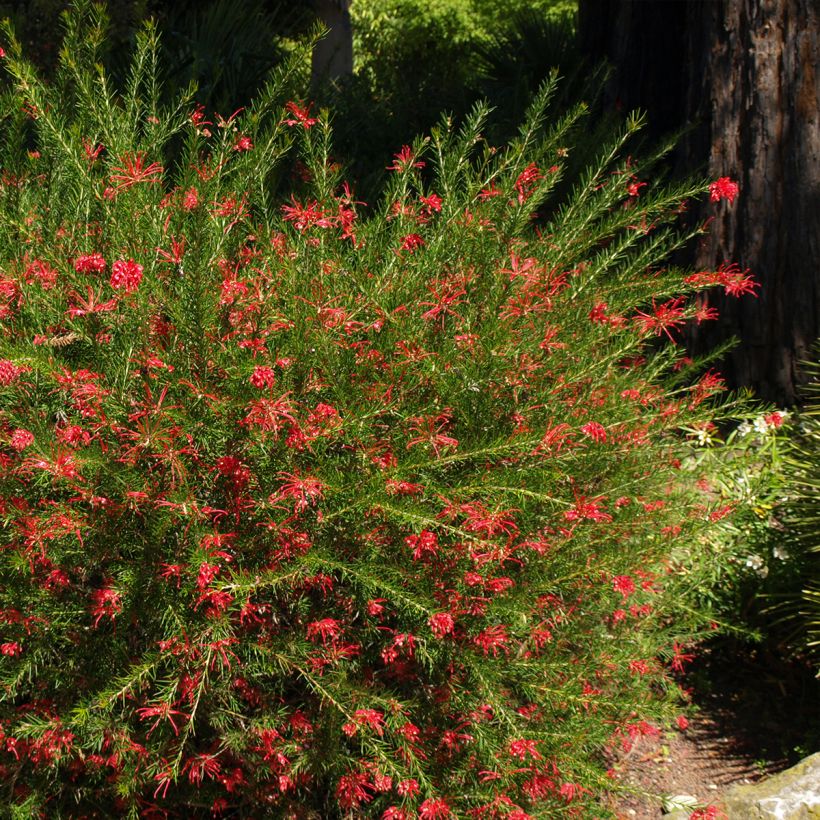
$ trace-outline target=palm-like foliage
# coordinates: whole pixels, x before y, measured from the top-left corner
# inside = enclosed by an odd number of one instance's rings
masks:
[[[164,27],[164,57],[167,68],[167,78],[173,88],[184,88],[190,82],[197,82],[199,100],[209,109],[227,114],[250,100],[262,86],[271,69],[287,56],[282,37],[306,30],[312,16],[309,4],[303,2],[285,3],[266,3],[261,0],[239,3],[228,0],[216,0],[208,3],[176,3]]]
[[[536,9],[528,8],[515,13],[505,26],[495,32],[491,40],[478,44],[477,61],[482,93],[503,108],[503,113],[512,118],[519,118],[539,84],[557,67],[563,77],[561,94],[565,100],[592,97],[597,90],[598,83],[577,46],[574,19],[570,16],[549,17]]]
[[[783,514],[784,523],[790,528],[805,559],[804,585],[795,608],[801,624],[802,641],[820,663],[820,345],[817,345],[813,362],[806,364],[806,371],[810,380],[805,393],[807,401],[801,413],[797,432],[791,442],[786,466],[789,495]]]

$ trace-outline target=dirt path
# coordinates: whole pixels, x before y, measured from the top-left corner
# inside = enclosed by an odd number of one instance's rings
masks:
[[[692,689],[692,702],[696,708],[685,731],[671,731],[659,738],[642,738],[621,761],[622,783],[635,790],[633,796],[621,799],[613,806],[621,820],[657,820],[664,815],[658,796],[690,795],[702,805],[717,804],[725,791],[734,784],[751,783],[787,767],[820,748],[820,683],[807,667],[788,663],[747,648],[723,647],[718,651],[705,652],[683,681],[683,685]]]
[[[782,767],[773,762],[760,759],[753,761],[747,756],[738,754],[733,738],[723,736],[718,725],[706,715],[693,719],[687,731],[670,734],[663,738],[642,738],[622,762],[625,773],[622,782],[640,793],[626,799],[619,800],[616,808],[619,818],[626,820],[656,820],[663,816],[662,805],[655,796],[641,796],[640,792],[648,792],[652,795],[695,797],[700,805],[716,804],[725,790],[734,784],[755,782],[767,774],[777,771]]]

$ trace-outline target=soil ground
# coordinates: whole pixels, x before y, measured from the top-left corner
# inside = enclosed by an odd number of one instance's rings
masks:
[[[784,660],[765,651],[740,645],[724,644],[705,651],[680,682],[691,692],[690,726],[684,731],[669,732],[659,738],[643,738],[620,762],[621,782],[635,791],[633,795],[620,798],[614,806],[620,820],[657,820],[664,815],[660,796],[687,795],[696,798],[701,805],[719,804],[722,794],[735,784],[756,782],[763,777],[789,767],[804,757],[820,749],[820,683],[808,666]]]

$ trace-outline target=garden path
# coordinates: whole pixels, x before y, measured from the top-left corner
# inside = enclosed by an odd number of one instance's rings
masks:
[[[619,800],[615,806],[619,820],[657,820],[663,816],[663,808],[658,798],[649,795],[688,795],[696,798],[701,805],[718,804],[723,793],[736,784],[756,782],[767,775],[780,771],[820,748],[820,683],[806,666],[791,663],[762,651],[725,646],[722,650],[705,651],[682,681],[683,686],[692,690],[692,701],[696,708],[685,730],[669,732],[658,738],[640,738],[631,751],[619,761],[623,782],[640,793]]]

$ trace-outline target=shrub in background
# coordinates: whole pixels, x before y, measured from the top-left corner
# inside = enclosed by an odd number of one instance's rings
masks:
[[[774,603],[771,596],[782,594],[793,585],[800,572],[799,560],[790,545],[791,538],[781,521],[781,507],[787,494],[784,459],[784,452],[792,426],[791,413],[769,408],[724,432],[715,430],[696,439],[688,456],[683,459],[682,469],[720,504],[732,508],[733,514],[708,534],[710,550],[697,564],[681,594],[693,607],[706,612],[725,630],[737,636],[759,641],[772,626],[771,609]]]
[[[715,630],[711,639],[700,644],[701,661],[687,680],[701,701],[705,691],[725,698],[731,693],[741,696],[734,710],[751,717],[760,709],[769,723],[782,724],[785,730],[760,739],[761,751],[770,760],[787,759],[795,763],[816,749],[820,735],[817,710],[820,692],[816,652],[817,610],[812,598],[818,582],[816,507],[817,499],[816,421],[808,394],[806,406],[786,412],[766,408],[742,423],[703,437],[682,460],[682,472],[706,491],[720,506],[733,511],[704,536],[709,546],[694,562],[685,545],[672,559],[675,569],[669,579],[668,589],[676,588],[680,608],[693,608],[713,619]]]
[[[815,554],[818,550],[817,475],[817,440],[816,363],[804,363],[810,381],[804,395],[805,405],[790,412],[767,409],[732,429],[725,437],[718,434],[704,438],[683,463],[683,469],[691,473],[704,488],[736,511],[726,523],[709,534],[711,554],[701,561],[688,589],[680,592],[692,605],[709,612],[725,629],[766,644],[775,651],[806,659],[816,652],[817,640],[816,591],[818,572]]]
[[[565,78],[574,73],[579,61],[573,16],[578,3],[550,0],[529,4],[516,0],[437,0],[428,3],[415,0],[355,0],[351,7],[354,39],[354,75],[339,87],[322,89],[332,109],[338,113],[334,139],[338,150],[351,161],[370,189],[376,191],[384,168],[398,140],[410,142],[417,133],[429,131],[444,110],[460,122],[478,98],[487,99],[497,111],[490,126],[501,142],[513,135],[533,94],[556,66]],[[578,91],[577,84],[563,82],[559,90],[561,111],[581,97],[580,93],[565,94],[569,88]]]
[[[787,496],[781,508],[781,519],[791,539],[795,554],[803,562],[796,608],[798,645],[809,653],[820,674],[820,359],[820,345],[815,345],[813,361],[804,364],[809,381],[805,391],[805,403],[799,413],[793,435],[789,439],[785,462],[785,472]]]
[[[654,184],[649,164],[620,153],[641,122],[635,117],[605,145],[564,207],[531,220],[562,174],[567,129],[583,115],[582,106],[547,127],[544,112],[555,81],[539,92],[516,139],[499,148],[481,138],[487,110],[479,106],[457,133],[443,127],[395,154],[383,202],[367,209],[328,159],[328,123],[270,83],[246,112],[210,121],[186,98],[164,108],[157,82],[157,40],[150,26],[142,33],[124,95],[115,97],[95,59],[106,34],[100,10],[83,5],[71,16],[54,85],[41,83],[8,33],[4,62],[14,86],[5,98],[0,197],[0,622],[0,798],[15,817],[226,816],[445,818],[602,816],[594,800],[612,786],[606,755],[676,714],[678,692],[666,669],[682,665],[701,616],[678,606],[666,583],[699,559],[700,536],[729,512],[680,472],[680,447],[731,411],[714,404],[723,382],[667,345],[685,321],[709,319],[693,296],[716,284],[740,295],[753,289],[749,276],[731,269],[690,274],[664,261],[692,235],[676,226],[687,199],[705,192],[700,183]],[[273,183],[288,173],[293,193],[283,202]],[[168,144],[184,145],[175,167],[165,167]],[[37,149],[27,153],[20,137],[31,131]]]

